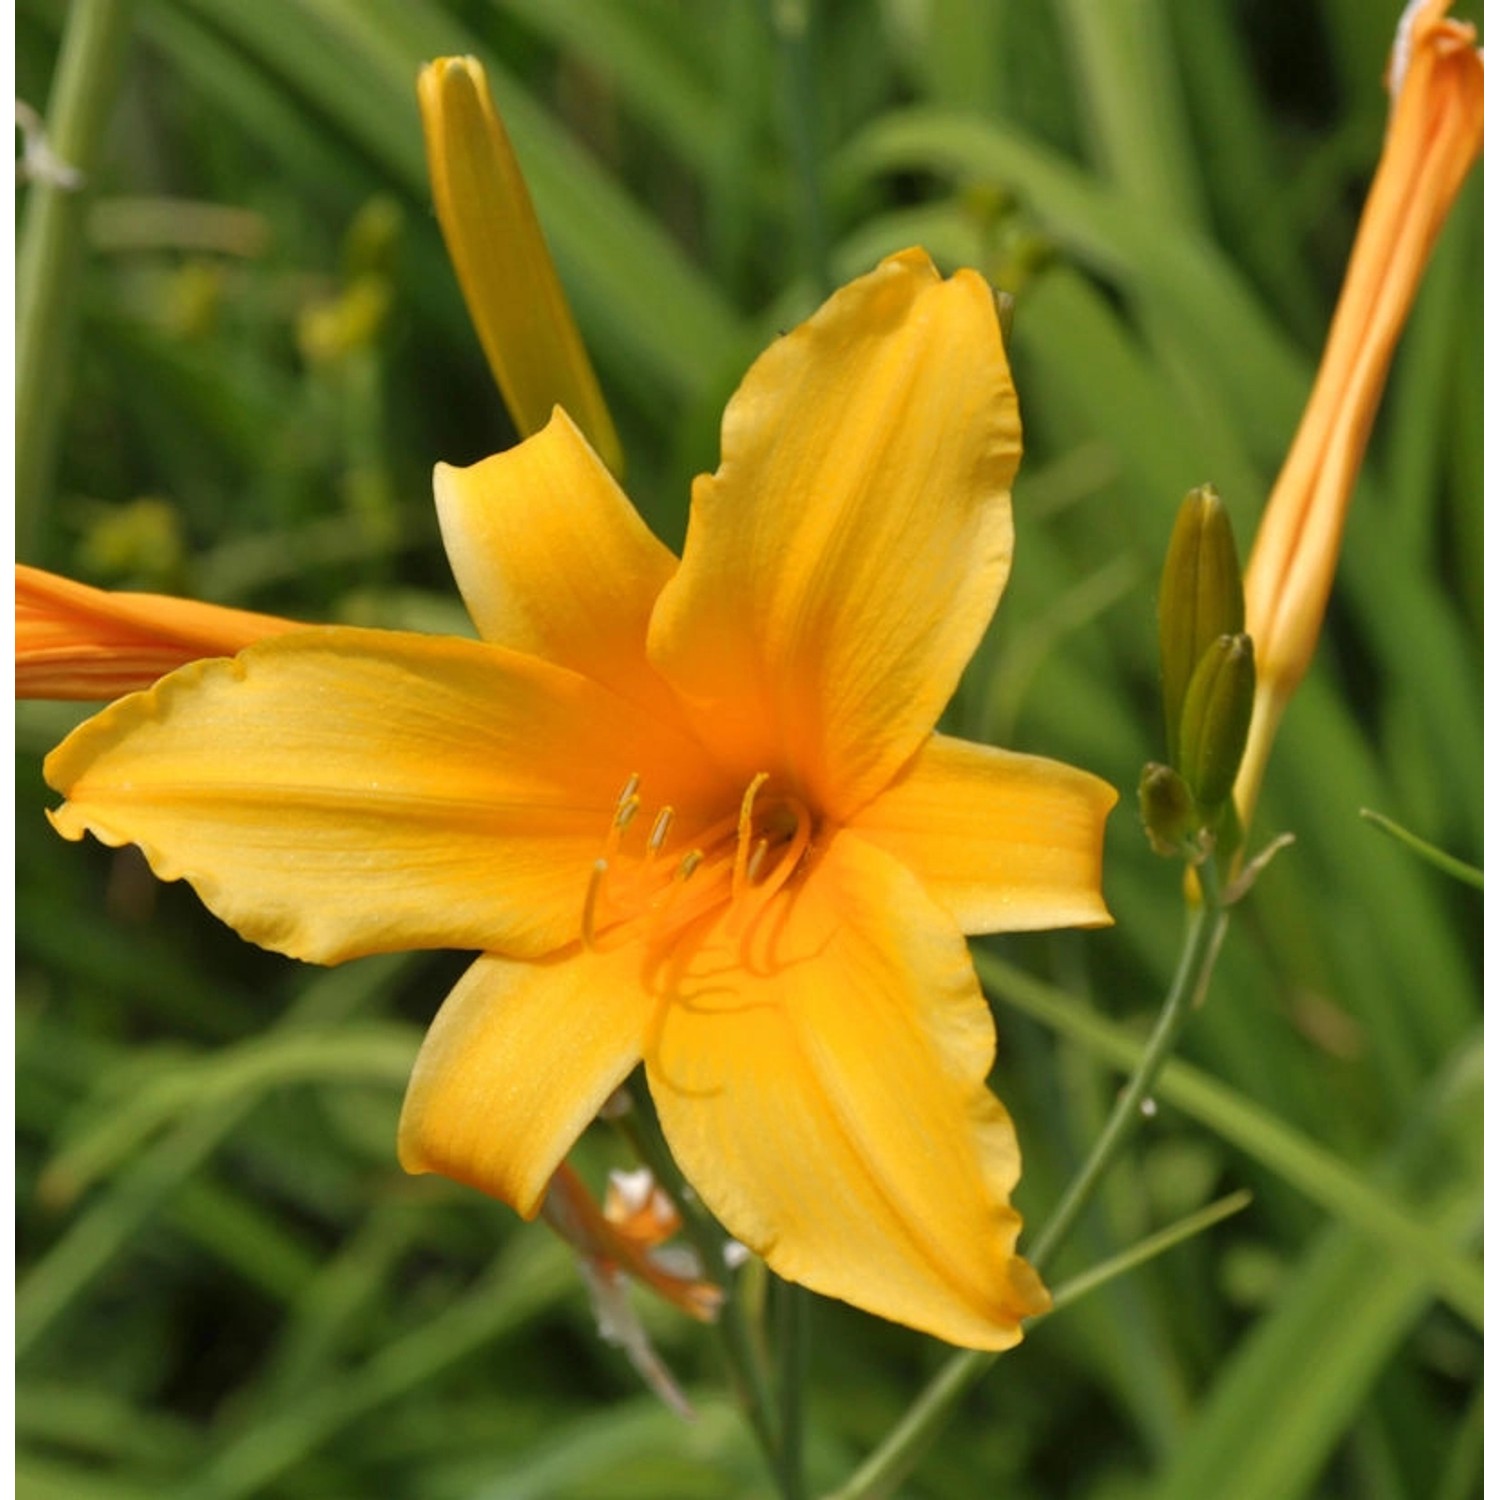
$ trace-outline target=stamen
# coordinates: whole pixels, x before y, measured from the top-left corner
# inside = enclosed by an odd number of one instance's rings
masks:
[[[660,853],[666,839],[674,814],[674,809],[668,805],[661,808],[654,821],[648,840],[648,858],[653,858]]]
[[[760,839],[751,860],[750,878],[757,883],[739,904],[731,920],[730,931],[740,936],[742,943],[748,943],[750,933],[774,899],[794,875],[811,843],[812,819],[805,806],[795,798],[774,809],[769,822],[777,839],[775,861],[768,871],[761,871],[772,843],[769,837]]]
[[[735,861],[731,887],[732,899],[737,899],[745,887],[750,850],[750,839],[753,829],[753,810],[755,801],[761,789],[769,779],[769,773],[758,773],[748,785],[742,799],[738,825]]]
[[[639,773],[632,773],[628,779],[617,800],[617,807],[622,807],[628,802],[635,798],[641,783],[641,777]]]
[[[695,848],[685,855],[680,863],[676,873],[678,878],[684,881],[689,879],[702,862],[704,857],[703,851]]]
[[[594,950],[596,934],[595,921],[598,902],[609,867],[608,860],[599,857],[592,865],[583,908],[581,926],[582,940],[586,949]]]
[[[618,803],[614,824],[615,829],[622,832],[627,828],[641,806],[640,798],[634,794]]]

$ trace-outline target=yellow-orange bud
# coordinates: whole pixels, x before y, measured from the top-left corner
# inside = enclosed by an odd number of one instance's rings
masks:
[[[1393,103],[1383,150],[1361,221],[1324,354],[1304,416],[1268,504],[1245,572],[1246,628],[1254,639],[1258,684],[1249,744],[1236,789],[1236,803],[1247,828],[1280,715],[1311,661],[1331,588],[1346,512],[1395,346],[1441,226],[1481,147],[1483,132],[1483,66],[1472,26],[1447,19],[1449,0],[1411,0],[1398,29],[1388,80]]]
[[[512,146],[492,99],[483,67],[475,58],[439,58],[421,71],[418,89],[435,209],[471,317],[499,389],[522,437],[538,432],[549,422],[554,406],[563,407],[613,473],[622,472],[623,454],[599,385],[565,296]]]

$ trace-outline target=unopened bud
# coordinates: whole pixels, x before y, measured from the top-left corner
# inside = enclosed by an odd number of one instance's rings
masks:
[[[1190,492],[1179,511],[1164,563],[1158,604],[1163,696],[1169,761],[1182,768],[1184,705],[1192,677],[1210,644],[1220,636],[1237,634],[1244,629],[1244,600],[1239,562],[1228,514],[1214,487],[1206,484]]]
[[[1181,853],[1195,822],[1193,797],[1181,776],[1169,766],[1153,762],[1143,768],[1138,787],[1140,813],[1146,834],[1155,852],[1168,857]]]
[[[526,437],[545,428],[558,404],[568,412],[595,451],[616,475],[623,470],[623,451],[572,314],[508,134],[492,98],[483,66],[473,57],[449,57],[430,63],[419,76],[418,91],[436,214],[472,320],[518,434]]]
[[[1179,767],[1203,814],[1211,818],[1230,795],[1244,750],[1254,700],[1255,678],[1253,647],[1249,636],[1242,632],[1220,636],[1209,645],[1193,674],[1183,703]]]

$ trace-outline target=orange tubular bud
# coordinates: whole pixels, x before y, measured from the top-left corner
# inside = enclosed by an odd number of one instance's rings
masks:
[[[16,697],[33,699],[108,700],[148,687],[160,677],[198,658],[232,655],[258,640],[302,628],[295,621],[167,596],[103,591],[35,568],[16,565]]]
[[[1446,216],[1483,143],[1483,65],[1472,26],[1445,18],[1450,0],[1411,0],[1398,28],[1388,79],[1392,105],[1383,151],[1367,201],[1320,367],[1302,421],[1266,508],[1245,574],[1246,628],[1254,640],[1258,685],[1249,743],[1236,788],[1236,804],[1247,827],[1280,715],[1311,661],[1332,585],[1345,515],[1397,341]]]

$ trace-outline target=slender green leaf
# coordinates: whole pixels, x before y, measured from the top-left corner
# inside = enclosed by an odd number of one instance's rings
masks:
[[[1483,1272],[1442,1237],[1423,1225],[1401,1201],[1252,1103],[1178,1059],[1162,1070],[1156,1096],[1184,1111],[1297,1187],[1324,1210],[1345,1221],[1431,1285],[1464,1317],[1479,1328],[1483,1319]],[[1069,1037],[1122,1071],[1132,1067],[1144,1043],[1122,1027],[1086,1010],[1074,1000],[981,950],[975,960],[984,984],[1013,1005]]]

